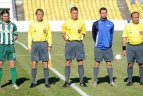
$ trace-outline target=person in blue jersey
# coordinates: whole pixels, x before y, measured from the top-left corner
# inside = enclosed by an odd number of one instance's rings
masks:
[[[100,15],[100,19],[94,22],[92,28],[92,33],[93,39],[95,43],[94,52],[95,59],[94,72],[94,85],[96,88],[98,79],[98,77],[100,62],[104,60],[105,62],[106,60],[107,66],[107,70],[109,77],[110,81],[110,85],[112,86],[116,86],[113,80],[113,70],[111,61],[113,61],[113,59],[112,44],[114,29],[114,25],[111,21],[107,19],[107,9],[103,7],[99,10]]]

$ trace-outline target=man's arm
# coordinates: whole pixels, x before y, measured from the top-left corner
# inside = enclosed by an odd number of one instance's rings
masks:
[[[14,37],[15,42],[18,38],[18,35],[16,36],[14,36]]]
[[[65,41],[66,39],[66,33],[64,32],[62,32],[62,37]]]
[[[84,21],[81,29],[81,36],[82,34],[81,38],[83,39],[84,38],[86,34],[86,29]]]
[[[66,26],[66,22],[64,22],[62,26],[62,37],[65,41],[67,39],[66,36],[67,27]]]
[[[111,29],[111,42],[113,40],[114,28],[114,23]]]
[[[126,55],[126,47],[127,41],[127,37],[122,37],[122,53],[125,57]]]
[[[51,52],[52,48],[52,34],[50,30],[50,25],[48,23],[47,27],[48,35],[47,34],[48,46],[48,52]]]
[[[17,26],[14,24],[13,25],[14,30],[13,28],[14,38],[15,42],[18,38]]]
[[[124,30],[122,36],[122,53],[125,57],[126,55],[126,47],[128,34],[127,25],[124,27]]]
[[[31,52],[32,40],[32,33],[34,30],[31,24],[29,25],[28,38],[28,50],[30,54]]]
[[[97,27],[98,27],[97,24],[98,22],[97,21],[93,23],[92,28],[92,35],[94,42],[96,42],[96,38],[98,30]]]

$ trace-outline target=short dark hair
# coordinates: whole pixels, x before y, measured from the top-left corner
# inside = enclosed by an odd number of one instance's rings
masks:
[[[100,8],[99,12],[100,14],[102,10],[106,10],[107,12],[107,8],[103,7],[101,8]]]
[[[1,11],[1,16],[4,14],[8,14],[9,16],[9,11],[5,9]]]
[[[73,10],[77,10],[78,12],[78,8],[76,7],[72,7],[70,10],[71,13]]]
[[[42,12],[44,15],[44,13],[43,9],[38,8],[35,13],[36,15],[38,12],[38,11]]]
[[[137,14],[140,15],[139,12],[135,11],[131,13],[131,17],[133,17],[133,14]]]

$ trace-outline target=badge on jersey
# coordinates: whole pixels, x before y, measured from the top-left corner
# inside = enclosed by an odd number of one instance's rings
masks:
[[[142,35],[143,35],[143,31],[139,31],[139,34]]]

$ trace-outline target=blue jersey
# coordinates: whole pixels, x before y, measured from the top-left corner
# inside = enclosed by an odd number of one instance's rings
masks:
[[[99,19],[99,20],[94,22],[92,28],[92,33],[93,39],[95,43],[95,47],[101,49],[107,49],[112,47],[112,43],[114,30],[114,24],[110,21],[108,19],[106,20]]]

